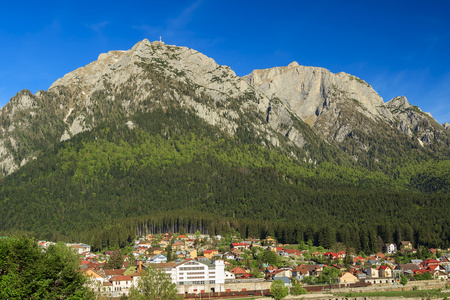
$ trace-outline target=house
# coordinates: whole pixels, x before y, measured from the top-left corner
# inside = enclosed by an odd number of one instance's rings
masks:
[[[152,245],[151,242],[147,241],[142,241],[136,246],[141,247],[143,247],[149,249],[147,248],[151,248]]]
[[[71,244],[69,247],[75,252],[77,252],[79,254],[83,253],[83,247],[77,244]]]
[[[317,277],[321,274],[323,270],[323,266],[319,265],[315,264],[317,265],[304,265],[304,266],[308,271],[310,275],[310,276],[314,276]]]
[[[163,240],[159,243],[159,247],[163,249],[165,249],[169,243],[168,241]]]
[[[397,246],[396,245],[392,243],[389,243],[385,245],[386,251],[386,253],[391,254],[395,254],[397,250]]]
[[[276,240],[272,238],[270,237],[272,236],[267,236],[265,240],[264,241],[264,245],[274,245],[276,244]]]
[[[239,278],[245,275],[246,274],[247,274],[246,270],[242,268],[236,267],[230,270],[230,271],[233,275],[234,273],[235,278]]]
[[[185,259],[186,257],[186,251],[176,251],[175,254],[178,259]]]
[[[324,253],[324,255],[327,259],[332,260],[338,259],[338,255],[339,257],[338,253],[331,252],[328,252]]]
[[[440,260],[441,264],[441,265],[446,266],[446,265],[450,265],[450,261],[449,257],[445,256],[441,256],[439,260]]]
[[[225,280],[232,280],[236,279],[236,278],[235,274],[229,271],[225,271]]]
[[[104,279],[102,276],[93,270],[89,269],[87,269],[82,271],[84,276],[87,278],[88,278],[87,286],[91,288],[93,290],[97,290],[100,286],[101,288]]]
[[[118,275],[114,276],[109,280],[112,284],[112,289],[114,292],[118,292],[118,295],[128,295],[129,290],[133,284],[133,279],[131,276],[127,275]]]
[[[191,250],[186,250],[188,251],[187,256],[188,258],[195,259],[197,256],[197,250],[195,249],[189,249]]]
[[[294,278],[298,278],[300,281],[304,279],[304,277],[309,276],[309,272],[307,268],[306,268],[302,265],[300,265],[296,267],[292,270],[292,277]]]
[[[367,276],[372,277],[379,277],[379,273],[378,269],[372,267],[368,267],[367,269],[366,267],[366,272]]]
[[[231,243],[230,247],[231,249],[248,250],[250,249],[250,244],[246,243]]]
[[[113,289],[113,284],[109,281],[104,281],[102,284],[101,291],[100,295],[103,297],[108,298],[112,297],[113,292],[112,287]]]
[[[235,255],[234,254],[230,252],[226,252],[224,255],[224,258],[229,260],[233,260],[235,259]]]
[[[278,279],[282,281],[283,282],[285,286],[290,287],[292,286],[291,281],[288,277],[284,276],[281,277],[273,278],[277,280],[278,280]]]
[[[205,250],[203,253],[204,256],[210,259],[212,259],[214,256],[215,255],[219,254],[219,251],[217,250]]]
[[[172,248],[173,250],[178,251],[185,250],[185,243],[182,241],[175,241],[177,242],[173,243]]]
[[[292,271],[290,270],[282,270],[280,271],[274,275],[274,279],[278,279],[280,277],[285,277],[292,278]]]
[[[429,266],[433,266],[440,265],[440,261],[435,259],[427,259],[423,261],[418,265],[422,268],[428,268]]]
[[[418,259],[413,259],[412,258],[411,263],[417,266],[419,266],[423,261],[424,260]]]
[[[159,255],[155,255],[150,258],[149,263],[165,263],[167,262],[167,258],[166,256],[162,254],[157,254]]]
[[[405,273],[406,271],[410,271],[418,269],[418,265],[411,263],[407,263],[409,264],[400,264],[398,265],[398,269],[399,269],[401,273]]]
[[[105,276],[106,279],[108,280],[114,276],[123,275],[123,273],[127,270],[125,269],[118,269],[114,270],[104,270]]]
[[[339,278],[339,282],[342,284],[353,283],[355,283],[359,281],[357,277],[354,275],[348,272],[344,272]]]
[[[431,270],[428,272],[432,274],[434,279],[446,280],[448,279],[448,275],[443,272],[444,271],[435,270]]]
[[[152,247],[148,249],[147,252],[147,253],[151,255],[154,254],[152,255],[162,254],[164,252],[161,248],[157,247]]]
[[[380,266],[379,271],[379,276],[382,277],[392,277],[393,274],[392,269],[391,267],[387,266]]]
[[[400,251],[412,251],[413,247],[411,242],[409,241],[401,241],[400,244]]]
[[[301,251],[296,249],[283,249],[284,252],[289,256],[301,257],[302,255]]]
[[[374,266],[379,266],[381,265],[381,261],[376,259],[369,259],[368,262],[369,265]]]

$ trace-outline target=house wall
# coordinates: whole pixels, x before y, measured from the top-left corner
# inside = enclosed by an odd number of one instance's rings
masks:
[[[228,291],[233,292],[239,292],[244,290],[251,291],[256,290],[258,294],[258,291],[270,289],[271,282],[263,281],[251,281],[247,282],[242,282],[219,284],[211,284],[187,286],[177,286],[178,292],[180,294],[199,294],[203,292],[207,294],[213,291],[216,292],[222,292],[224,293]]]
[[[374,285],[366,287],[349,288],[345,288],[341,287],[340,292],[344,293],[372,292],[389,291],[408,291],[412,290],[416,287],[417,290],[437,289],[442,288],[440,289],[445,289],[446,281],[436,280],[427,280],[425,281],[419,281],[409,282],[404,286],[400,284],[388,284]]]

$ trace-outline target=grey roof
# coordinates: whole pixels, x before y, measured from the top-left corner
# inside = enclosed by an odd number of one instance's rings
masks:
[[[283,277],[277,277],[277,281],[279,279],[283,281],[284,284],[291,284],[291,282],[289,278],[285,276],[281,276]]]

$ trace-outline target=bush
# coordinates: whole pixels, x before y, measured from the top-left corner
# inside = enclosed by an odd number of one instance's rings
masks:
[[[401,275],[400,282],[402,285],[406,285],[408,281],[405,275]]]
[[[307,292],[307,290],[301,286],[299,285],[295,285],[297,286],[294,286],[291,290],[292,295],[299,295],[306,294]]]
[[[287,296],[289,291],[289,288],[285,286],[284,282],[280,279],[276,279],[271,285],[270,291],[273,298],[277,300],[280,300]]]

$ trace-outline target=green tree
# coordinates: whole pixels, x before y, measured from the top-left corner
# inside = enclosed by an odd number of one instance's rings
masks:
[[[279,256],[274,252],[270,250],[265,250],[262,258],[263,262],[267,263],[274,266],[278,266],[279,262]]]
[[[167,257],[167,261],[172,261],[172,245],[170,244],[168,244],[165,249]]]
[[[281,279],[276,279],[278,280],[273,281],[271,285],[270,291],[273,298],[277,300],[280,300],[284,298],[288,295],[289,289],[283,282]]]
[[[180,231],[180,235],[186,235],[186,234],[184,226],[181,226]]]
[[[296,285],[292,287],[291,292],[294,295],[299,295],[306,294],[307,292],[307,290],[300,285]]]
[[[293,286],[291,289],[291,293],[294,295],[299,295],[308,293],[307,292],[307,290],[301,286],[301,284],[299,280],[295,278],[291,281],[291,282]]]
[[[110,257],[108,261],[104,264],[104,269],[121,269],[123,266],[124,257],[122,253],[119,251],[115,251]]]
[[[133,287],[130,289],[129,298],[132,300],[181,300],[182,296],[177,294],[176,284],[172,282],[170,275],[166,273],[161,269],[157,269],[150,267],[145,270],[146,274],[142,275],[138,280],[137,287]]]
[[[93,292],[84,286],[87,280],[78,269],[78,257],[67,247],[63,243],[50,246],[44,253],[39,248],[36,241],[23,237],[15,238],[0,239],[0,299],[86,299],[93,298]]]
[[[402,285],[406,285],[408,281],[406,276],[402,274],[400,278],[400,282]]]

